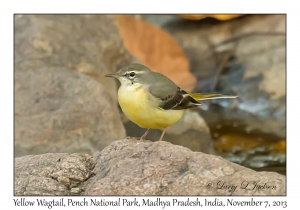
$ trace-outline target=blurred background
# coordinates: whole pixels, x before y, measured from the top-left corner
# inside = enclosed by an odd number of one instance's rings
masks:
[[[274,171],[282,174],[286,172],[286,15],[192,15],[15,15],[14,27],[15,31],[15,78],[14,82],[15,98],[15,157],[53,152],[72,153],[76,152],[94,154],[115,140],[131,136],[140,136],[146,131],[127,119],[118,106],[117,97],[118,81],[103,77],[133,62],[138,62],[169,77],[179,86],[187,91],[210,93],[221,93],[239,95],[239,99],[221,99],[209,101],[203,101],[203,105],[188,111],[180,121],[167,130],[164,140],[175,144],[184,146],[196,151],[219,155],[228,160],[258,171]],[[152,130],[146,139],[158,141],[161,130]]]

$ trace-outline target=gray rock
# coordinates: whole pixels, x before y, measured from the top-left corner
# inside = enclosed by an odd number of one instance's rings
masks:
[[[286,195],[286,177],[282,175],[272,172],[256,172],[250,169],[237,165],[219,157],[198,152],[193,152],[187,148],[169,143],[164,141],[155,142],[145,141],[139,141],[131,139],[117,140],[93,157],[89,155],[81,154],[47,154],[15,158],[15,195],[136,195]]]
[[[39,154],[51,152],[57,152],[72,153],[76,152],[93,154],[91,153],[102,149],[116,139],[125,137],[125,130],[122,124],[117,107],[116,101],[112,99],[110,95],[102,85],[84,75],[80,75],[67,69],[57,68],[43,68],[32,71],[17,71],[15,75],[15,155]]]
[[[17,158],[15,158],[15,190],[14,195],[66,195],[78,194],[76,188],[79,184],[87,179],[92,175],[92,171],[95,165],[93,158],[89,155],[85,154],[71,154],[71,155],[60,153],[49,153],[49,154],[25,156]]]
[[[104,75],[111,72],[115,72],[122,67],[130,63],[132,58],[124,47],[123,43],[118,31],[117,23],[113,15],[15,15],[15,70],[25,70],[29,69],[33,70],[42,67],[64,67],[82,73],[89,75],[107,88],[112,94],[116,95],[116,82],[106,79]]]
[[[92,154],[95,150],[101,150],[113,140],[126,137],[125,130],[121,122],[116,99],[116,81],[105,79],[104,75],[110,72],[114,72],[130,62],[131,58],[123,46],[114,17],[110,15],[15,15],[15,22],[15,156],[21,156],[31,154],[39,154],[49,152],[64,152],[71,153],[76,152]]]
[[[285,187],[285,176],[272,172],[256,172],[223,159],[219,157],[198,152],[193,152],[185,147],[179,146],[163,141],[158,142],[142,141],[136,141],[128,139],[114,142],[103,150],[95,158],[97,163],[94,170],[95,176],[89,179],[86,184],[86,191],[82,194],[87,195],[285,195],[286,191]],[[259,185],[269,187],[268,189],[257,189]]]

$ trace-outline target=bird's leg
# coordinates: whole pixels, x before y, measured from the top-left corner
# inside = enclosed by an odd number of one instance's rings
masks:
[[[150,130],[150,128],[148,128],[146,132],[140,137],[140,140],[145,140],[145,138],[148,134]]]
[[[160,141],[162,141],[164,135],[166,131],[166,127],[165,129],[163,129],[161,136],[159,140]]]

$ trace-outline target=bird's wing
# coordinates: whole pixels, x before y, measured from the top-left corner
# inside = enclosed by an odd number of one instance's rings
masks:
[[[176,110],[187,109],[201,105],[199,102],[198,102],[193,98],[185,91],[178,87],[175,83],[168,79],[164,81],[152,84],[149,86],[149,90],[152,95],[160,101],[158,108],[165,110]]]

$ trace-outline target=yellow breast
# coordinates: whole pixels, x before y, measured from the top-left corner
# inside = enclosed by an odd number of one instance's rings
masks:
[[[137,86],[124,86],[122,85],[119,89],[118,93],[118,97],[119,103],[123,111],[128,118],[133,122],[141,127],[145,128],[158,129],[163,129],[168,127],[172,125],[178,121],[182,116],[185,110],[162,110],[158,108],[159,101],[152,96],[151,94],[141,87]]]

